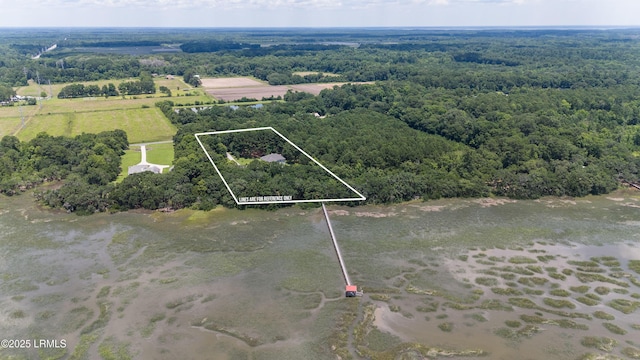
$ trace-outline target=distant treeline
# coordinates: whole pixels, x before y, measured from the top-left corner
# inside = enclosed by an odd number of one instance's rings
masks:
[[[225,50],[235,50],[249,48],[258,48],[261,46],[258,44],[247,44],[234,42],[224,41],[207,40],[205,41],[193,41],[184,43],[180,45],[181,50],[186,53],[214,52]]]
[[[161,46],[161,42],[157,41],[140,40],[116,41],[83,41],[65,40],[67,41],[62,41],[57,45],[62,48],[67,47],[133,47],[156,46]]]
[[[119,93],[113,83],[109,83],[108,85],[104,85],[101,87],[97,85],[92,85],[74,84],[68,85],[62,88],[58,94],[57,97],[61,99],[68,98],[92,97],[101,96],[118,96]]]
[[[67,98],[93,97],[98,96],[103,96],[107,97],[112,96],[117,96],[121,94],[126,95],[153,94],[156,93],[156,87],[150,74],[146,73],[142,73],[139,81],[129,81],[120,83],[117,90],[113,83],[109,83],[101,87],[97,85],[93,85],[73,84],[63,87],[58,94],[58,98],[62,99]]]
[[[210,39],[186,30],[178,34],[157,33],[162,39],[108,41],[105,34],[95,41],[78,39],[72,41],[85,41],[87,45],[137,45],[174,41],[182,44],[183,50],[191,53],[158,53],[139,57],[111,54],[66,54],[64,48],[43,54],[40,59],[32,60],[20,55],[19,46],[36,46],[14,43],[14,47],[0,45],[0,76],[0,82],[13,86],[25,85],[27,80],[41,78],[57,83],[136,77],[142,72],[174,74],[180,76],[190,69],[202,76],[253,76],[266,81],[269,75],[278,79],[273,84],[293,84],[301,81],[299,77],[277,75],[303,71],[340,74],[338,81],[417,81],[426,86],[494,91],[504,91],[523,86],[546,88],[597,87],[640,83],[637,55],[640,45],[635,40],[636,30],[600,31],[565,31],[551,30],[529,31],[395,31],[373,33],[362,30],[327,32],[275,32],[288,34],[276,45],[269,45],[263,38],[272,31],[258,31],[230,41],[220,34]]]

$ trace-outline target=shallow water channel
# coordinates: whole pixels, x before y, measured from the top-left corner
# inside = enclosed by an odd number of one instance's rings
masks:
[[[365,291],[363,298],[343,298],[344,283],[321,210],[292,207],[277,211],[216,209],[207,213],[185,210],[173,213],[135,212],[81,216],[38,209],[29,195],[0,199],[0,329],[4,339],[65,340],[66,346],[55,348],[0,349],[0,358],[103,359],[246,359],[425,358],[576,359],[602,354],[625,358],[640,358],[640,206],[639,192],[622,191],[608,196],[579,199],[544,199],[536,201],[517,201],[498,199],[444,200],[388,206],[345,207],[329,205],[331,219],[352,281]]]

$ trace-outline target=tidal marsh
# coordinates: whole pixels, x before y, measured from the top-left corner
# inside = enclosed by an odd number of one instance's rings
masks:
[[[621,344],[632,340],[639,322],[634,289],[610,281],[633,285],[632,278],[615,275],[631,267],[630,259],[609,254],[637,254],[636,226],[582,221],[584,215],[600,219],[605,210],[617,205],[603,198],[593,198],[575,213],[564,208],[546,208],[546,202],[515,202],[487,209],[467,200],[437,200],[446,210],[428,213],[411,204],[366,208],[375,213],[389,212],[397,215],[379,218],[356,216],[352,208],[330,206],[330,210],[347,212],[330,215],[353,282],[365,291],[364,298],[344,299],[344,284],[322,218],[316,209],[287,208],[271,212],[255,210],[216,210],[208,214],[186,210],[167,214],[140,212],[85,217],[41,211],[16,198],[7,200],[8,212],[0,214],[0,228],[11,227],[13,232],[3,231],[1,246],[16,255],[4,260],[11,271],[2,273],[2,300],[12,305],[6,315],[17,314],[3,329],[17,335],[34,325],[48,334],[61,331],[71,340],[65,356],[72,359],[118,356],[169,359],[192,353],[194,343],[215,357],[246,358],[302,358],[308,356],[320,359],[361,356],[382,359],[410,353],[420,357],[426,354],[481,356],[501,351],[514,358],[523,349],[532,349],[533,357],[553,359],[576,358],[586,351],[580,340],[586,335],[611,338]],[[629,357],[631,345],[613,347],[612,354]],[[610,221],[634,215],[629,208],[621,208]],[[604,308],[588,308],[579,299],[597,302]],[[580,280],[596,274],[612,281],[589,278],[586,284]],[[561,354],[549,350],[567,345]],[[604,246],[594,246],[605,239],[610,239]],[[607,272],[583,271],[599,268]]]

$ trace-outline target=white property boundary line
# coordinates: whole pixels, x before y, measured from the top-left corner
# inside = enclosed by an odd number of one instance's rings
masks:
[[[272,127],[262,127],[258,128],[254,128],[231,130],[207,132],[194,134],[196,139],[223,182],[225,186],[233,198],[237,205],[254,205],[271,204],[294,203],[330,202],[359,201],[366,200],[366,197],[359,192],[320,163],[287,138],[277,131]],[[220,134],[255,131],[260,131],[262,130],[271,130],[323,169],[345,186],[360,197],[354,198],[321,199],[299,200],[284,200],[262,201],[239,201],[235,194],[233,192],[201,141],[200,136]]]

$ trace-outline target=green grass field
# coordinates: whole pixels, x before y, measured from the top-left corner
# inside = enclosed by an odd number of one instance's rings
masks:
[[[125,151],[125,154],[121,158],[121,171],[116,180],[117,183],[121,182],[128,174],[128,167],[136,164],[141,161],[141,155],[139,146],[135,146]]]
[[[146,145],[147,155],[147,161],[150,163],[162,165],[168,165],[172,164],[174,158],[174,154],[173,143],[164,143],[160,144],[152,144]]]
[[[41,132],[46,132],[53,136],[73,136],[83,133],[95,133],[107,130],[121,129],[127,132],[130,143],[170,140],[175,133],[175,128],[154,105],[161,100],[168,99],[179,105],[214,101],[201,89],[193,89],[183,82],[181,78],[167,79],[163,77],[154,78],[157,87],[166,86],[173,92],[171,98],[160,92],[150,95],[122,96],[105,98],[101,97],[70,99],[58,99],[57,95],[61,89],[72,83],[38,85],[32,81],[27,86],[16,88],[17,94],[27,96],[40,96],[41,92],[54,93],[52,98],[43,100],[37,106],[16,106],[0,108],[0,136],[17,135],[22,141],[31,139]],[[117,79],[86,82],[77,82],[86,85],[95,85],[102,86],[112,82],[116,86],[124,81],[131,81],[136,79]],[[21,129],[21,110],[27,124]]]
[[[45,114],[39,114],[31,118],[23,129],[19,131],[17,135],[20,140],[24,141],[32,139],[40,132],[46,132],[53,136],[74,136],[84,133],[97,133],[110,130],[119,129],[126,131],[130,143],[136,143],[148,141],[158,141],[171,139],[176,130],[158,109],[154,107],[146,108],[76,112]]]
[[[20,128],[21,121],[21,117],[0,117],[0,138],[1,138],[7,135],[11,135]]]

